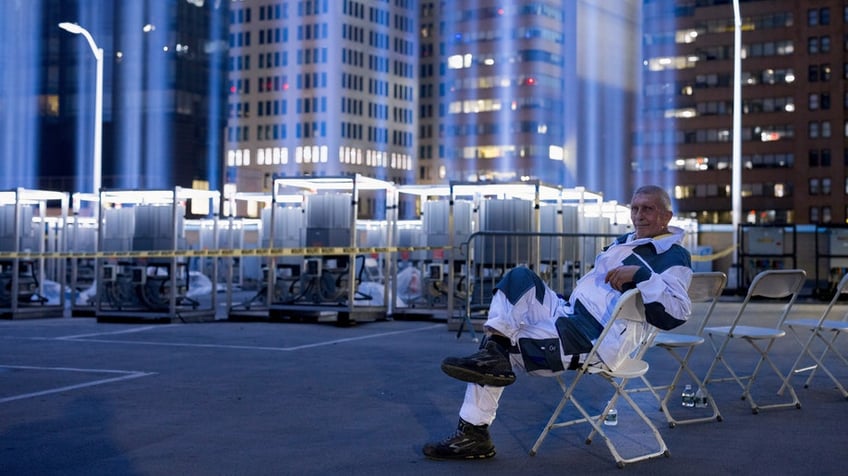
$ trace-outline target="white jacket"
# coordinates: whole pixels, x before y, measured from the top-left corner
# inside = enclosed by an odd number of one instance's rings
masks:
[[[664,330],[669,330],[685,322],[690,314],[691,304],[687,291],[692,276],[691,257],[688,251],[679,244],[683,237],[683,230],[671,226],[669,234],[652,238],[634,239],[634,234],[623,235],[598,255],[592,269],[578,281],[569,299],[571,307],[578,299],[601,325],[606,325],[621,293],[603,281],[608,270],[624,265],[637,265],[643,268],[634,276],[635,286],[640,290],[645,307],[646,324],[637,325],[631,321],[618,320],[599,349],[599,355],[606,365],[614,370],[624,358],[628,357],[646,336],[649,324]]]

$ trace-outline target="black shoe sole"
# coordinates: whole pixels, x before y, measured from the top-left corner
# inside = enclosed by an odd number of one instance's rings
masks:
[[[423,452],[425,457],[435,460],[473,460],[488,459],[493,457],[497,454],[493,448],[490,452],[478,454],[469,455],[451,454],[443,455],[433,454],[429,454],[425,451]]]
[[[516,378],[514,374],[501,375],[487,374],[478,372],[465,368],[442,363],[441,367],[442,371],[450,377],[466,382],[489,386],[502,387],[508,386],[515,382]]]

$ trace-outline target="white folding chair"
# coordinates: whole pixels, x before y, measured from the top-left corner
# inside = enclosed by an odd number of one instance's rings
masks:
[[[696,347],[704,343],[703,331],[710,319],[720,296],[726,284],[727,278],[724,272],[701,272],[693,274],[688,290],[688,294],[692,303],[705,303],[706,308],[694,334],[660,331],[654,339],[650,346],[664,349],[679,365],[670,383],[666,385],[656,386],[652,385],[645,374],[641,377],[646,387],[630,391],[650,391],[657,399],[669,425],[672,429],[679,424],[685,424],[710,421],[721,421],[722,417],[714,400],[710,395],[702,381],[689,366],[689,361]],[[677,419],[670,410],[668,403],[671,397],[676,395],[674,391],[684,373],[688,374],[694,384],[704,392],[708,404],[712,411],[711,415]],[[665,395],[661,398],[657,391],[665,390]]]
[[[844,294],[848,294],[848,273],[838,283],[833,297],[821,315],[816,318],[803,318],[786,320],[784,324],[803,348],[793,365],[791,370],[787,377],[788,383],[795,374],[809,371],[810,373],[803,387],[807,389],[816,371],[820,369],[828,375],[844,398],[848,399],[848,392],[836,376],[825,366],[824,361],[826,354],[830,352],[848,367],[848,360],[835,346],[835,342],[842,332],[848,332],[848,311],[843,315],[842,319],[828,319],[836,303]],[[813,343],[816,339],[820,340],[825,346],[818,357],[812,347]],[[813,366],[798,368],[805,355],[810,357],[814,362]],[[805,331],[810,333],[808,337],[804,343],[801,335]]]
[[[603,438],[618,467],[623,467],[625,464],[659,456],[669,456],[669,452],[661,435],[653,423],[638,406],[625,389],[628,380],[644,375],[649,367],[646,361],[636,358],[626,358],[613,370],[600,362],[598,350],[614,323],[620,319],[629,319],[629,324],[654,329],[645,323],[644,308],[639,291],[635,289],[623,293],[612,312],[610,319],[569,384],[564,383],[562,374],[555,376],[564,394],[545,427],[530,450],[530,455],[535,455],[550,430],[587,422],[593,428],[585,443],[589,444],[596,433]],[[619,452],[614,441],[602,426],[603,419],[616,404],[620,398],[625,401],[641,419],[650,431],[655,441],[655,445],[635,456],[623,457]],[[591,415],[575,396],[575,390],[582,379],[587,374],[599,375],[613,387],[615,392],[600,415]],[[567,421],[560,421],[560,416],[569,401],[583,417]],[[642,347],[648,345],[649,339],[653,337],[652,332],[647,332],[633,355],[640,355]]]
[[[743,390],[742,399],[747,399],[754,414],[758,413],[760,409],[794,406],[800,408],[800,401],[791,385],[787,386],[790,392],[792,401],[787,403],[775,403],[759,406],[752,397],[751,391],[763,363],[767,363],[782,382],[781,388],[787,385],[787,378],[779,369],[769,356],[769,352],[777,339],[785,336],[786,332],[781,328],[806,279],[806,273],[800,269],[766,270],[756,275],[749,287],[746,295],[731,325],[704,328],[716,353],[703,382],[707,388],[711,383],[734,380]],[[746,341],[757,351],[759,358],[750,375],[739,375],[728,361],[735,356],[727,351],[729,342],[739,339]],[[768,327],[763,325],[747,325],[748,321],[753,319],[746,310],[753,299],[759,297],[777,299],[784,301],[782,312],[760,314],[757,318],[765,320],[757,323],[762,324],[767,320],[774,322],[774,326]],[[713,373],[720,362],[732,377],[726,378],[713,378]]]

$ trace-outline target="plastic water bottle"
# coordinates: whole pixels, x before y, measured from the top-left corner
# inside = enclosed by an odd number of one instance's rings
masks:
[[[611,426],[616,426],[618,423],[618,419],[617,410],[613,407],[608,412],[604,419],[604,425]]]
[[[699,387],[696,392],[694,396],[694,406],[700,408],[707,407],[708,403],[708,397],[706,393],[703,389]]]
[[[690,384],[687,384],[684,389],[682,393],[682,406],[687,407],[695,407],[695,393]]]

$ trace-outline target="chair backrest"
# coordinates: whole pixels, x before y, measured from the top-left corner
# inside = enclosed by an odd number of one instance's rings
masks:
[[[745,298],[732,325],[735,329],[741,319],[748,304],[754,297],[762,297],[776,299],[786,299],[783,310],[778,316],[775,326],[777,328],[781,327],[804,284],[806,277],[805,271],[801,269],[795,269],[775,270],[771,269],[760,272],[756,275],[749,287]]]
[[[649,326],[646,321],[642,296],[638,289],[634,288],[623,293],[610,313],[610,317],[584,362],[594,362],[596,355],[611,369],[617,368],[623,360],[634,355],[640,355],[643,349],[653,338],[653,326]],[[623,331],[616,323],[622,320],[629,321]],[[619,328],[614,333],[610,330],[614,328]]]
[[[694,272],[688,290],[688,295],[692,303],[701,303],[706,302],[708,305],[697,328],[697,335],[701,335],[711,316],[727,282],[727,275],[722,272],[717,271],[713,272]]]
[[[625,292],[620,298],[616,306],[612,312],[613,318],[622,319],[639,322],[645,322],[646,320],[643,302],[641,292],[633,292],[631,291]]]
[[[848,293],[848,273],[846,273],[840,280],[835,289],[833,297],[822,314],[819,321],[819,325],[828,318],[833,308],[841,297],[844,294]],[[848,320],[848,312],[843,314],[841,321]]]

